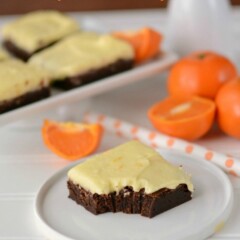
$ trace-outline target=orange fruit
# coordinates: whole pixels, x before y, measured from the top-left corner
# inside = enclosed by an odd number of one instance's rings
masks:
[[[234,79],[237,75],[237,71],[234,65],[230,60],[223,56],[213,52],[204,51],[200,52],[193,53],[183,58],[176,63],[172,68],[169,75],[167,84],[169,93],[172,96],[191,96],[195,95],[209,98],[214,99],[218,91],[223,84],[228,81]]]
[[[146,27],[137,31],[129,32],[130,31],[120,32],[115,32],[112,34],[116,37],[126,41],[130,43],[133,47],[135,51],[135,59],[136,63],[139,63],[146,60],[150,59],[156,55],[159,51],[159,47],[163,38],[161,34],[153,29],[148,27]]]
[[[217,117],[219,125],[219,126],[222,130],[222,131],[231,136],[238,138],[240,138],[240,78],[236,78],[236,79],[229,82],[223,85],[219,91],[216,98],[217,112]]]
[[[188,140],[194,140],[199,138],[208,132],[212,125],[214,120],[215,112],[215,104],[213,100],[197,97],[168,97],[162,101],[155,104],[149,109],[148,114],[149,119],[156,129],[165,134],[179,138],[182,138]]]
[[[45,120],[43,124],[42,131],[42,135],[45,145],[53,152],[59,156],[65,159],[70,160],[75,160],[88,155],[92,153],[98,146],[101,138],[102,132],[102,127],[97,124],[87,124],[68,122],[63,123],[47,120]]]

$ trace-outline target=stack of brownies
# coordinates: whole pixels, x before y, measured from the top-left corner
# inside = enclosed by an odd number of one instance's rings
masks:
[[[100,34],[81,30],[77,22],[68,16],[56,11],[38,11],[27,14],[4,26],[2,33],[3,37],[3,47],[0,51],[0,114],[27,104],[50,96],[50,86],[54,86],[66,90],[74,88],[132,68],[134,63],[134,51],[132,46],[127,42],[120,40],[109,34]]]

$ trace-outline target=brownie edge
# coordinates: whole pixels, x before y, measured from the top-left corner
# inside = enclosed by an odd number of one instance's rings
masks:
[[[56,80],[53,82],[53,86],[64,90],[68,90],[87,84],[100,80],[103,78],[111,76],[118,73],[126,71],[132,68],[134,64],[134,63],[133,59],[120,59],[108,65],[98,69],[93,69],[88,71],[88,72],[71,77],[67,77],[64,79],[60,80]]]
[[[8,100],[4,101],[0,101],[0,114],[3,113],[7,112],[9,111],[23,106],[37,101],[48,97],[50,96],[50,88],[48,87],[41,87],[40,89],[29,92],[22,95],[13,99]]]
[[[107,194],[101,194],[94,193],[94,194],[75,184],[69,179],[67,183],[69,191],[69,197],[77,203],[81,205],[86,209],[96,215],[99,214],[109,212],[122,212],[130,214],[134,214],[137,213],[143,216],[151,218],[161,213],[177,206],[183,203],[188,201],[192,199],[192,194],[188,189],[187,184],[179,184],[175,189],[171,189],[163,188],[153,193],[149,194],[145,193],[144,189],[142,189],[138,192],[134,192],[132,187],[126,186],[117,194],[114,192]]]
[[[18,46],[14,44],[15,43],[9,40],[6,40],[2,42],[4,48],[10,53],[17,58],[18,58],[24,61],[25,62],[27,62],[30,57],[36,53],[41,51],[49,47],[50,47],[56,43],[56,41],[49,44],[36,50],[36,51],[29,53],[23,49],[18,47]]]

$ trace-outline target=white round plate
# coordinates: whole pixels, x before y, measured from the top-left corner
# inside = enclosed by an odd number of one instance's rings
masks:
[[[233,192],[231,184],[227,176],[219,169],[210,163],[206,161],[190,157],[180,152],[165,150],[160,150],[161,154],[172,163],[176,165],[182,165],[186,171],[192,175],[192,180],[195,187],[195,191],[192,200],[159,215],[151,219],[135,214],[131,215],[120,213],[108,213],[95,216],[73,201],[68,198],[67,179],[67,171],[80,162],[75,162],[58,172],[45,182],[38,192],[35,204],[35,208],[38,224],[46,237],[50,239],[63,240],[97,240],[101,239],[108,240],[150,240],[154,239],[163,240],[201,240],[211,235],[222,226],[229,216],[232,209],[233,201]]]

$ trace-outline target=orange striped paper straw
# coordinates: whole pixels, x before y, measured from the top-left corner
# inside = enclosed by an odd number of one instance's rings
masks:
[[[166,148],[170,149],[179,150],[195,157],[201,158],[211,162],[215,164],[226,172],[235,176],[240,176],[240,160],[229,156],[224,154],[209,150],[199,145],[176,138],[165,135],[155,131],[152,131],[125,121],[107,116],[99,113],[87,112],[84,117],[84,120],[89,123],[98,123],[102,125],[105,129],[120,136],[132,139],[136,139],[154,148]]]

